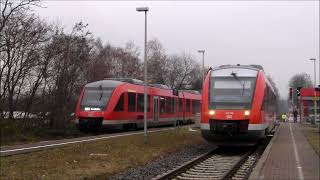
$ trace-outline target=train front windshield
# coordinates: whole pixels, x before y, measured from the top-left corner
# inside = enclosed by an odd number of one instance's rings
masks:
[[[82,110],[101,111],[105,110],[105,109],[110,98],[112,94],[113,88],[91,87],[87,87],[85,90],[81,103],[81,108]]]
[[[223,109],[227,110],[234,109],[250,109],[251,107],[253,95],[255,87],[256,77],[245,77],[229,76],[224,77],[212,77],[210,84],[210,98],[209,109]]]

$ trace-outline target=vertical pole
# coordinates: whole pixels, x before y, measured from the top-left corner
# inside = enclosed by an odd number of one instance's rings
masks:
[[[314,84],[315,82],[314,86],[316,87],[317,86],[316,83],[317,85],[316,78],[316,60],[314,58]]]
[[[305,88],[307,88],[307,72],[305,75]],[[320,72],[320,71],[319,70],[319,72]]]
[[[146,144],[148,143],[147,134],[147,11],[145,11],[145,34],[144,51],[144,143]]]
[[[316,97],[317,99],[316,95],[316,91],[314,89],[314,119],[313,124],[317,123],[316,122],[317,110],[317,101]]]
[[[202,66],[203,74],[202,81],[202,85],[203,85],[205,77],[205,73],[204,64],[204,50],[202,53]]]

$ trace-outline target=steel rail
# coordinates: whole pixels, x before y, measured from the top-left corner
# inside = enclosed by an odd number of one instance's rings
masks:
[[[244,154],[238,156],[236,155],[230,155],[221,153],[217,153],[221,148],[217,148],[195,158],[183,164],[178,167],[163,174],[155,177],[154,176],[153,180],[178,179],[186,179],[190,180],[195,179],[223,179],[221,180],[230,179],[234,175],[241,166],[255,150],[256,150],[257,146],[255,146],[249,150]],[[225,166],[221,169],[215,167],[219,162],[223,166]],[[223,154],[221,155],[218,154]]]

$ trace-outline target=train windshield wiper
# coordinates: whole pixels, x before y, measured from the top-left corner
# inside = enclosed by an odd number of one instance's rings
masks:
[[[103,90],[101,84],[99,87],[101,91],[99,101],[100,101],[103,95]]]
[[[244,93],[245,82],[240,80],[235,72],[232,72],[231,75],[239,82],[242,87],[242,95],[243,97]]]

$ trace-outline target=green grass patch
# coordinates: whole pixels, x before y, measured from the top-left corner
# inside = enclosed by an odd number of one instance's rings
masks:
[[[314,126],[308,125],[304,125],[302,126],[303,132],[308,141],[311,145],[318,155],[320,155],[320,137],[319,128],[315,128]]]
[[[71,124],[67,127],[61,130],[51,129],[47,127],[31,127],[27,128],[22,125],[21,121],[24,121],[22,120],[0,120],[0,146],[23,144],[37,142],[47,140],[54,140],[67,138],[71,138],[91,135],[89,134],[83,133],[78,130],[75,126],[74,124]]]
[[[143,134],[129,136],[103,140],[94,142],[70,145],[61,148],[7,157],[0,158],[0,179],[76,179],[81,179],[85,178],[92,179],[104,179],[111,175],[122,172],[130,168],[147,164],[149,162],[163,157],[167,154],[174,152],[190,145],[199,144],[204,142],[199,131],[191,132],[186,128],[176,128],[178,129],[151,133],[149,133],[149,144],[145,145],[143,140]]]

